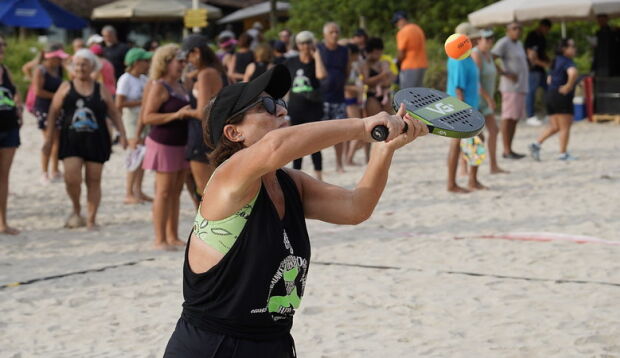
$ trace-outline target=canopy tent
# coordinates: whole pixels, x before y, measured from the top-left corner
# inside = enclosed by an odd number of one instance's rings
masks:
[[[475,26],[479,27],[506,24],[515,21],[519,21],[526,22],[546,18],[562,22],[562,27],[563,35],[565,35],[565,28],[564,21],[593,19],[600,14],[616,15],[620,14],[620,0],[539,0],[533,1],[511,0],[502,0],[473,12],[468,15],[469,21]]]
[[[514,21],[525,21],[538,20],[544,18],[561,21],[568,20],[574,20],[593,19],[597,14],[620,15],[620,0],[541,0],[533,1],[511,0],[503,0],[480,9],[473,12],[468,15],[469,20],[473,25],[478,27],[505,24]]]
[[[134,19],[138,20],[151,19],[178,19],[183,17],[187,9],[192,9],[192,0],[120,0],[115,2],[98,7],[93,10],[91,18],[94,20],[115,19]],[[207,9],[207,19],[219,19],[223,14],[219,8],[202,3],[199,3],[199,9]]]
[[[220,24],[224,24],[243,20],[259,16],[268,15],[271,9],[269,0],[268,1],[241,9],[232,13],[221,19],[216,23]],[[276,2],[276,10],[278,15],[288,14],[290,8],[290,4],[285,2]]]
[[[543,18],[547,18],[560,21],[573,20],[594,19],[598,14],[616,15],[620,14],[620,0],[539,0],[531,2],[527,2],[525,6],[521,6],[516,9],[516,17],[522,21],[536,20]]]
[[[523,2],[519,0],[502,0],[477,10],[468,15],[469,22],[473,25],[478,27],[482,27],[506,24],[516,20],[516,16],[515,12],[518,5]]]
[[[48,28],[54,25],[57,27],[74,30],[82,29],[88,25],[87,21],[46,0],[5,0],[0,2],[0,23],[11,26],[30,28]]]

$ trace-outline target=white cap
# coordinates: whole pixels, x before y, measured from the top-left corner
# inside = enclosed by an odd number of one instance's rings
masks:
[[[471,39],[476,38],[480,38],[481,36],[480,30],[473,26],[471,23],[467,22],[463,22],[456,27],[455,30],[456,33],[465,35]]]
[[[104,40],[102,36],[98,34],[94,34],[89,37],[86,44],[88,45],[86,46],[90,46],[93,44],[100,44],[104,42]]]

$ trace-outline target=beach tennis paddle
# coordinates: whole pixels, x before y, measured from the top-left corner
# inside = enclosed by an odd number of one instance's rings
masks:
[[[467,138],[472,137],[481,132],[484,127],[485,119],[481,113],[469,105],[462,101],[443,92],[433,89],[417,87],[399,90],[394,96],[393,105],[395,112],[399,110],[401,104],[405,104],[406,112],[414,119],[421,121],[427,125],[430,133],[437,135],[455,138]],[[388,127],[380,125],[373,128],[371,134],[372,138],[378,141],[384,141],[389,136]],[[407,124],[404,131],[407,131]]]

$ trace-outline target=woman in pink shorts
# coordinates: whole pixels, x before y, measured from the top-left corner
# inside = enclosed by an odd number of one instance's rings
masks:
[[[155,248],[174,251],[175,246],[183,246],[184,242],[178,238],[178,227],[180,200],[180,196],[189,164],[185,157],[185,147],[187,143],[187,136],[188,126],[187,119],[191,114],[188,94],[180,81],[185,62],[180,56],[179,46],[172,44],[159,47],[153,56],[150,72],[151,84],[145,98],[144,115],[142,119],[145,124],[151,125],[151,129],[145,142],[146,148],[146,154],[143,163],[143,169],[157,171],[155,180],[156,186],[153,207],[153,222],[155,234]]]

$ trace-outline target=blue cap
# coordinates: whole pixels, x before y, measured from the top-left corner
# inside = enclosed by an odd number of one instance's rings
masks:
[[[405,12],[405,11],[400,10],[395,12],[394,13],[391,20],[392,24],[394,24],[400,20],[401,19],[407,19],[407,15]]]

